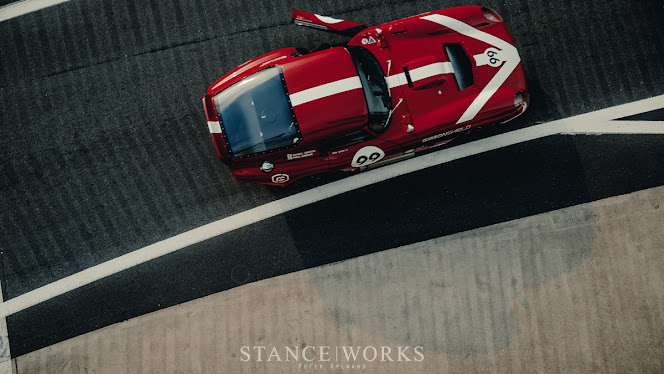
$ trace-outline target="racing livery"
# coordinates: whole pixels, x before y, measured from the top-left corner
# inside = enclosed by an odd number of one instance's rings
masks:
[[[300,48],[282,48],[249,61],[225,75],[211,86],[203,99],[209,129],[218,155],[237,179],[249,182],[282,186],[308,175],[333,170],[361,170],[412,156],[418,152],[447,142],[472,128],[492,123],[503,123],[515,118],[527,109],[529,97],[519,55],[501,17],[491,9],[478,6],[464,6],[431,12],[371,27],[339,19],[293,10],[292,21],[297,24],[351,36],[348,44],[311,51]]]

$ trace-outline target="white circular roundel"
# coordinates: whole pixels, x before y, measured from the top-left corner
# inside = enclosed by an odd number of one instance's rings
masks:
[[[285,183],[289,181],[289,175],[287,174],[274,174],[271,179],[273,183]]]
[[[500,55],[500,51],[495,48],[489,47],[491,48],[486,49],[484,53],[485,53],[487,60],[489,66],[493,67],[497,67],[501,65],[503,61]]]
[[[385,157],[384,151],[377,147],[373,146],[367,146],[358,150],[354,156],[350,166],[355,167],[360,167],[369,165],[374,163],[380,160]]]

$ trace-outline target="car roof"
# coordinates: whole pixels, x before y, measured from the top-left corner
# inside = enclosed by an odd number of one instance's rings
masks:
[[[367,106],[359,77],[352,59],[346,48],[339,46],[308,54],[299,58],[286,62],[281,65],[292,105],[299,125],[305,140],[310,136],[323,138],[335,133],[344,132],[354,128],[361,128],[367,121]]]

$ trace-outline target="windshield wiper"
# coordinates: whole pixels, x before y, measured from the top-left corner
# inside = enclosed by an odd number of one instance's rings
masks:
[[[264,144],[270,141],[278,138],[286,134],[286,132],[284,132],[282,133],[264,140],[251,146],[245,148],[239,151],[233,153],[237,154],[240,153],[241,153],[258,146],[262,144]]]

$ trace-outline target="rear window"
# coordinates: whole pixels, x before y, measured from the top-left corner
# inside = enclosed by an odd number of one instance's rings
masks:
[[[472,65],[470,59],[463,49],[461,45],[456,43],[445,43],[443,45],[448,58],[452,65],[453,66],[455,78],[460,91],[465,89],[473,85],[473,76]]]
[[[278,66],[274,66],[251,75],[214,96],[214,101],[226,141],[234,158],[240,158],[270,152],[290,147],[299,142],[302,138],[298,127],[288,98],[282,73]]]

